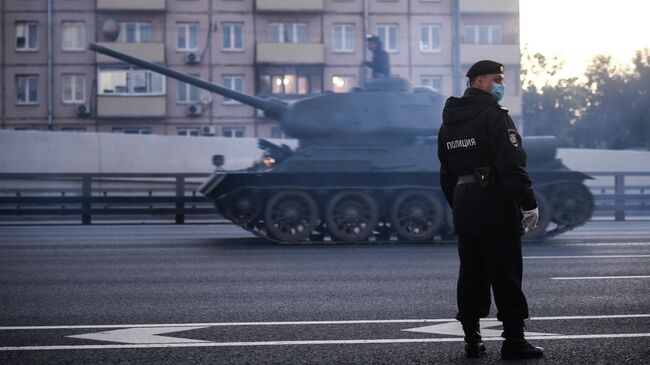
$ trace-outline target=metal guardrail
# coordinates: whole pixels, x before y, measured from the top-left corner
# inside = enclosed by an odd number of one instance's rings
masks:
[[[186,216],[217,216],[219,213],[211,200],[197,193],[196,187],[210,175],[197,173],[174,174],[168,173],[0,173],[0,213],[0,217],[39,216],[81,216],[81,224],[91,224],[94,216],[132,216],[136,215],[153,216],[173,216],[176,224],[186,223]],[[595,214],[613,213],[615,221],[624,221],[628,215],[632,213],[650,217],[650,172],[589,172],[588,175],[607,181],[596,184],[591,183],[589,187],[595,197]],[[643,182],[639,184],[631,184],[625,179],[639,177]],[[25,182],[37,182],[43,187],[27,187]],[[7,188],[11,181],[20,187]],[[59,184],[58,188],[50,187]]]
[[[0,181],[13,181],[17,182],[36,181],[40,183],[66,185],[78,185],[78,188],[43,188],[9,189],[5,188],[0,190],[0,216],[81,216],[81,224],[91,224],[93,215],[174,215],[176,225],[184,223],[186,215],[217,215],[218,211],[211,200],[197,193],[198,182],[190,183],[188,179],[195,178],[206,179],[209,174],[130,173],[95,173],[91,174],[75,173],[0,173]],[[169,186],[164,188],[137,188],[138,185],[156,185]],[[120,188],[100,187],[104,185],[131,185],[131,188]]]
[[[586,174],[596,178],[603,177],[613,179],[613,184],[601,185],[591,185],[590,188],[595,197],[595,212],[613,211],[615,221],[625,221],[628,212],[648,213],[650,216],[650,172],[587,172]],[[635,184],[629,184],[626,180],[627,177],[632,178],[640,177],[643,182]]]

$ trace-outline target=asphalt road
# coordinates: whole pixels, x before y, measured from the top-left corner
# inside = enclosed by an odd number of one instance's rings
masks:
[[[200,364],[478,364],[499,363],[500,323],[489,319],[482,324],[488,350],[487,357],[466,361],[455,316],[455,285],[458,267],[455,243],[358,245],[280,245],[258,239],[230,225],[94,226],[0,226],[0,364]],[[650,364],[650,222],[595,222],[542,243],[524,245],[524,290],[528,297],[532,319],[527,324],[530,341],[545,348],[545,358],[525,362],[536,364]]]

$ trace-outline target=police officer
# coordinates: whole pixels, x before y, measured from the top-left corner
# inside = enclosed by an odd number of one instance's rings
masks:
[[[366,39],[367,39],[367,46],[369,50],[373,53],[372,61],[364,61],[363,64],[368,67],[372,68],[372,78],[386,78],[390,77],[390,67],[389,58],[387,52],[383,48],[382,43],[379,37],[371,35],[368,35]]]
[[[488,316],[491,303],[490,288],[492,288],[498,312],[497,317],[504,324],[501,358],[506,359],[535,358],[543,356],[543,349],[529,344],[524,337],[524,319],[529,317],[527,301],[522,291],[522,265],[521,236],[525,231],[537,227],[538,211],[531,180],[525,169],[526,157],[521,138],[507,110],[498,103],[504,95],[504,69],[502,64],[483,59],[471,66],[466,75],[469,79],[468,86],[461,98],[449,97],[443,111],[443,121],[438,138],[438,154],[441,164],[441,185],[448,203],[452,206],[454,227],[459,236],[458,245],[460,268],[457,290],[458,312],[456,317],[462,324],[465,335],[465,352],[468,357],[478,357],[486,351],[480,335],[479,318]]]

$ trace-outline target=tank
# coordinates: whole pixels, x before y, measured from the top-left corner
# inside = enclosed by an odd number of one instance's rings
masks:
[[[298,146],[293,149],[283,144],[279,145],[263,139],[259,139],[260,159],[247,169],[239,171],[222,170],[223,156],[212,156],[216,170],[200,189],[201,193],[212,199],[223,216],[237,225],[259,236],[284,243],[420,241],[430,241],[451,236],[453,232],[451,213],[440,188],[436,138],[440,123],[445,97],[428,88],[411,86],[407,80],[396,78],[370,80],[364,86],[347,93],[324,93],[293,101],[257,97],[237,92],[185,74],[94,44],[90,48],[95,51],[227,97],[263,111],[266,117],[276,120],[286,135],[298,139]],[[526,234],[524,238],[538,240],[561,233],[583,224],[592,216],[593,196],[583,182],[590,176],[569,169],[556,157],[557,145],[555,137],[525,137],[523,143],[528,155],[528,171],[533,181],[540,210],[539,228]]]

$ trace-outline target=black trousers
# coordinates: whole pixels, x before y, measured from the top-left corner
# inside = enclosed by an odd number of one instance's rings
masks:
[[[460,269],[457,290],[458,313],[456,317],[459,321],[466,323],[478,322],[479,318],[487,317],[489,313],[491,302],[490,288],[492,288],[497,309],[497,319],[504,322],[511,322],[523,323],[523,319],[529,318],[527,301],[522,291],[522,260],[521,239],[519,235],[490,236],[472,235],[460,235],[458,247],[460,262]]]

